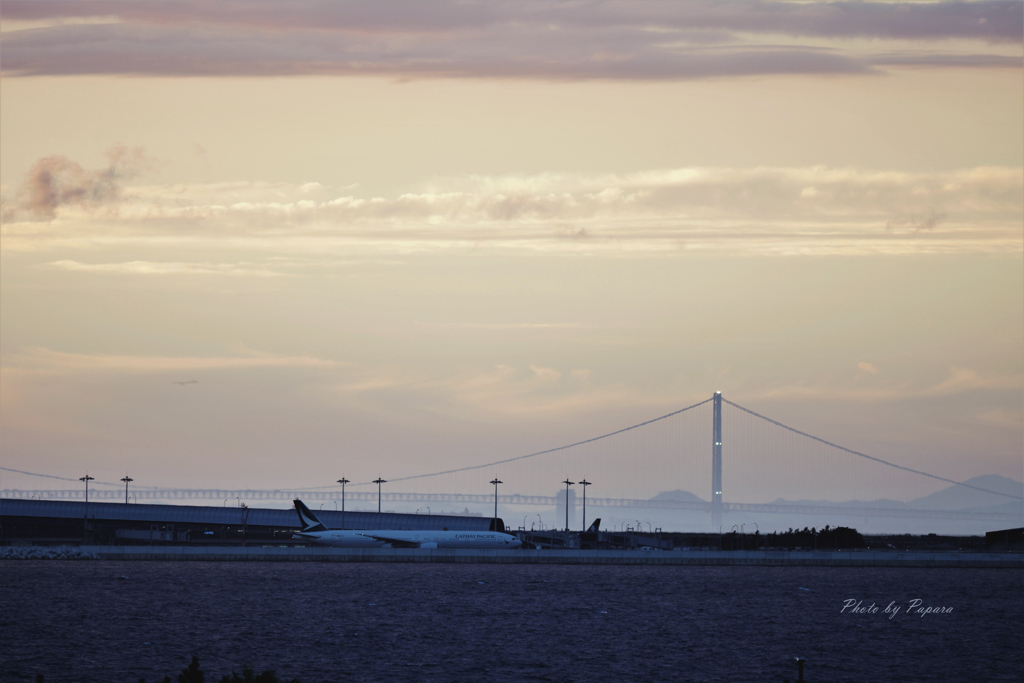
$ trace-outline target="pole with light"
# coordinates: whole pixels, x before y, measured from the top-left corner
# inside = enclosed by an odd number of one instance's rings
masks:
[[[342,487],[342,528],[345,529],[345,485],[351,482],[347,478],[343,477],[337,481]]]
[[[128,486],[129,482],[135,481],[126,475],[126,476],[119,481],[125,482],[125,496],[126,496],[125,500],[126,506],[128,503]]]
[[[372,482],[378,485],[378,513],[382,512],[381,511],[381,485],[384,483],[388,483],[380,477]]]
[[[494,485],[495,490],[494,499],[494,519],[493,524],[495,532],[499,531],[497,527],[497,509],[498,489],[498,485],[504,483],[495,477],[490,483]]]
[[[79,478],[79,480],[85,482],[85,510],[83,528],[83,543],[85,543],[87,539],[88,513],[88,482],[95,479],[88,474],[83,477]]]
[[[592,484],[592,482],[587,482],[585,478],[579,482],[583,487],[583,517],[581,529],[585,532],[587,529],[585,522],[586,517],[585,513],[586,507],[586,487]]]
[[[567,533],[569,529],[568,517],[569,519],[569,486],[576,484],[567,479],[562,482],[566,484],[566,504],[565,508],[566,518],[565,529]]]

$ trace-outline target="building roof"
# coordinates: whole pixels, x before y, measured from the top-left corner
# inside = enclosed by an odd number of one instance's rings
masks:
[[[300,528],[299,518],[295,510],[180,505],[104,503],[90,502],[88,506],[88,518],[95,521],[118,521],[235,526],[261,526],[279,528]],[[486,531],[490,529],[492,519],[488,517],[426,515],[322,510],[313,511],[328,528],[413,530],[422,529],[428,530],[437,529]],[[86,513],[86,503],[82,501],[48,501],[0,498],[0,517],[34,517],[56,519],[82,519]]]

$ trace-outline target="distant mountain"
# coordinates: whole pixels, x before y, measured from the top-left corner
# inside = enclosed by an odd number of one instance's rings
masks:
[[[1024,504],[1019,498],[1024,498],[1024,483],[997,475],[984,475],[969,479],[963,483],[993,491],[1019,497],[1016,501],[1005,496],[996,495],[957,485],[953,485],[929,495],[910,501],[907,506],[918,509],[959,510],[994,507],[1004,507],[1008,504],[1017,506],[1018,511]]]
[[[1015,513],[1024,511],[1024,501],[984,492],[958,485],[953,485],[932,494],[906,502],[887,499],[838,501],[818,500],[798,500],[776,499],[772,504],[783,505],[801,505],[876,508],[889,509],[970,510],[976,512],[992,512]],[[997,475],[982,475],[963,482],[980,488],[1024,498],[1024,483]],[[676,490],[658,493],[649,500],[658,501],[703,502],[707,501],[687,491]]]
[[[650,500],[665,501],[688,502],[708,502],[687,491],[679,490],[662,492],[652,497]]]
[[[771,504],[782,505],[801,505],[827,507],[827,506],[844,507],[854,507],[888,509],[903,509],[908,507],[907,503],[900,501],[885,499],[878,499],[870,501],[851,500],[847,501],[811,500],[806,499],[796,500],[789,500],[780,498],[773,501]]]
[[[772,504],[785,505],[805,505],[901,509],[940,510],[969,510],[975,512],[990,512],[1015,513],[1024,511],[1024,501],[1019,499],[1015,500],[1004,495],[996,495],[958,485],[952,485],[930,495],[904,502],[886,499],[867,501],[854,500],[841,502],[822,500],[796,500],[776,499]],[[963,482],[973,486],[1024,498],[1024,483],[997,475],[983,475]]]

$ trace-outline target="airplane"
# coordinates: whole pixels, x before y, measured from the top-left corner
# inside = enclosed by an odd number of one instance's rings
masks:
[[[509,534],[491,531],[395,530],[331,530],[324,525],[301,500],[295,499],[294,504],[302,525],[302,531],[294,534],[293,538],[327,546],[353,548],[461,548],[484,549],[517,549],[523,544],[516,537]]]

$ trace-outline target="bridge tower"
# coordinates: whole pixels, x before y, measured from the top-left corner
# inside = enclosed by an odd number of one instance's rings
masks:
[[[722,523],[722,396],[720,391],[714,394],[713,403],[713,429],[712,468],[712,527],[719,527]]]

